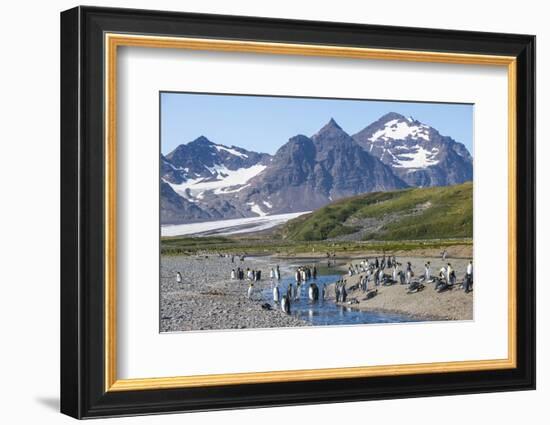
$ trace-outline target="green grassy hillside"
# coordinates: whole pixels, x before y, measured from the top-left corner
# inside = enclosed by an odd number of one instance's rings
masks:
[[[280,231],[281,238],[296,241],[318,241],[336,238],[348,237],[355,240],[372,240],[387,241],[456,238],[471,238],[473,231],[473,212],[472,183],[468,182],[460,185],[428,188],[415,188],[389,192],[376,192],[344,199],[332,203],[310,214],[302,216],[288,222]]]

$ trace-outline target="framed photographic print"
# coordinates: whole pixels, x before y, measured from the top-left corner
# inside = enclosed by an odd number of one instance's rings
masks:
[[[78,7],[61,13],[61,161],[62,165],[61,412],[80,418],[530,389],[535,387],[535,235],[534,36],[88,7]]]

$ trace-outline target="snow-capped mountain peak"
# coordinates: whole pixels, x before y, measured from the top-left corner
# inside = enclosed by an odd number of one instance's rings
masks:
[[[353,136],[353,137],[364,149],[381,160],[392,168],[394,172],[411,186],[434,186],[460,183],[472,179],[472,158],[465,146],[446,136],[441,135],[435,128],[423,123],[412,117],[407,117],[391,111]]]
[[[409,139],[430,141],[430,127],[415,120],[411,117],[406,117],[401,116],[397,118],[393,118],[386,122],[369,137],[369,140],[373,142],[380,141],[385,142],[389,140],[400,140]]]
[[[269,161],[270,155],[251,151],[235,146],[228,146],[221,144],[214,143],[204,136],[201,136],[196,139],[186,144],[182,144],[177,147],[171,152],[163,157],[164,162],[175,170],[186,170],[186,175],[182,178],[213,177],[217,172],[219,167],[225,167],[230,170],[235,170],[243,168],[248,168],[259,163],[263,163]]]
[[[217,144],[211,141],[205,136],[201,135],[201,136],[188,143],[187,146],[192,147],[197,147],[211,150],[211,155],[216,153],[211,149],[214,149],[219,152],[223,151],[231,155],[237,156],[241,158],[249,158],[245,150],[241,148],[234,146],[229,147],[222,144]]]
[[[269,154],[258,153],[234,146],[229,147],[221,144],[214,143],[205,137],[202,136],[186,144],[182,144],[165,156],[161,156],[161,179],[178,195],[187,201],[202,207],[207,203],[211,204],[217,195],[235,194],[247,187],[248,181],[263,171],[271,158]],[[213,211],[211,206],[208,211]],[[223,216],[223,212],[217,211]]]

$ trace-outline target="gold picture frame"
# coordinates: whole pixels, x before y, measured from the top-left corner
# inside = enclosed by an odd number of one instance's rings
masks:
[[[511,56],[501,56],[402,50],[344,47],[224,40],[150,36],[107,33],[105,37],[105,70],[107,83],[105,87],[106,111],[105,147],[107,168],[105,192],[106,215],[105,252],[106,273],[105,278],[105,336],[105,391],[126,391],[276,382],[385,376],[425,373],[457,372],[516,368],[516,197],[516,135],[515,128],[516,106],[516,58]],[[116,212],[116,139],[117,52],[119,47],[140,47],[252,53],[352,58],[360,60],[390,60],[394,61],[498,66],[507,68],[508,78],[508,198],[509,204],[508,215],[509,231],[508,250],[509,270],[508,293],[508,358],[504,359],[356,367],[226,374],[145,378],[137,379],[117,379],[116,370]]]

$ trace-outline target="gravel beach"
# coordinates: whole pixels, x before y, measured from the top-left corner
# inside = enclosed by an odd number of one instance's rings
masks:
[[[276,263],[280,264],[283,277],[293,275],[293,270],[287,265],[295,262],[273,257],[249,257],[241,262],[237,256],[233,264],[230,257],[215,255],[197,255],[193,256],[162,256],[161,261],[160,326],[161,332],[259,328],[276,328],[310,326],[310,322],[282,312],[277,304],[270,302],[272,310],[262,309],[261,291],[272,288],[268,270]],[[347,303],[341,305],[356,310],[405,314],[424,320],[473,320],[473,293],[467,294],[456,285],[454,289],[439,293],[434,290],[434,284],[428,283],[421,292],[407,294],[407,285],[378,286],[376,295],[368,299],[359,288],[353,289],[363,274],[350,276],[343,274],[348,292]],[[457,273],[457,281],[461,282],[469,260],[465,258],[450,258],[444,262],[440,257],[414,257],[398,256],[397,260],[401,263],[404,271],[407,260],[411,262],[416,277],[423,275],[425,262],[431,261],[432,276],[438,274],[440,268],[449,261]],[[247,296],[250,280],[230,280],[230,271],[238,267],[262,270],[262,280],[254,282],[255,292],[250,300]],[[343,273],[350,264],[357,264],[361,261],[355,258],[346,260],[341,258],[335,273]],[[335,301],[334,284],[328,284],[326,298],[330,303]],[[177,283],[175,274],[179,271],[182,275],[183,283]],[[369,284],[369,290],[374,290],[372,280]]]
[[[259,291],[270,287],[269,273],[270,263],[256,258],[246,259],[242,263],[236,256],[233,264],[230,258],[212,255],[208,256],[161,256],[160,320],[161,332],[201,330],[310,326],[310,323],[285,314],[276,306],[271,310],[262,310],[259,292],[250,300],[246,296],[249,285],[249,280],[230,280],[231,269],[239,267],[243,268],[260,269],[262,273],[262,280],[254,283],[255,291]],[[182,274],[183,282],[180,284],[176,282],[176,271]]]
[[[347,301],[354,304],[343,304],[358,310],[402,313],[425,319],[438,320],[473,320],[473,292],[465,293],[458,285],[462,280],[469,260],[461,258],[450,258],[444,261],[439,257],[425,257],[421,258],[413,257],[398,257],[397,261],[403,263],[402,270],[405,269],[406,262],[410,260],[416,278],[424,274],[424,265],[427,261],[431,261],[431,275],[437,275],[441,267],[450,262],[456,273],[458,282],[453,289],[439,293],[435,291],[433,283],[428,283],[422,291],[416,293],[408,294],[406,285],[378,286],[376,295],[367,300],[366,294],[359,289],[353,290],[348,290],[358,283],[363,273],[351,276],[346,275],[342,276],[347,282],[348,294]],[[335,296],[334,285],[330,285],[328,289],[328,298],[334,300]],[[372,281],[369,281],[369,291],[374,290]],[[355,260],[350,263],[355,265],[359,262]],[[354,303],[356,299],[359,303]]]

